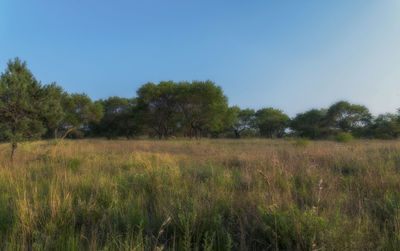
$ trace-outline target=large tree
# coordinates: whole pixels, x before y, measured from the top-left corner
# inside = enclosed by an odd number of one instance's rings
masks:
[[[272,108],[264,108],[257,111],[255,115],[255,123],[261,135],[271,138],[276,137],[281,137],[285,134],[285,130],[288,126],[290,119],[287,115],[280,110]]]
[[[103,116],[103,108],[100,103],[94,102],[85,94],[71,94],[63,96],[61,103],[63,110],[63,117],[59,124],[59,128],[63,133],[62,140],[66,137],[72,132],[79,130],[83,130],[87,129],[90,122],[95,123],[99,121]]]
[[[387,114],[382,114],[375,118],[368,131],[367,130],[368,134],[367,136],[371,136],[376,138],[385,139],[394,139],[399,137],[400,135],[400,123],[399,119],[400,119],[399,115],[395,114],[385,113]]]
[[[173,81],[168,81],[166,82],[161,82],[157,85],[153,83],[148,83],[144,85],[137,91],[138,99],[138,105],[144,120],[146,124],[160,139],[169,137],[176,130],[177,124],[177,98],[176,94],[177,86]]]
[[[59,126],[65,116],[65,112],[64,112],[62,104],[62,100],[68,95],[61,87],[54,84],[44,86],[43,88],[44,94],[47,98],[47,103],[46,101],[47,107],[46,112],[41,114],[41,118],[47,130],[47,132],[45,136],[49,137],[53,137],[57,140]]]
[[[329,127],[328,129],[326,118],[327,110],[323,109],[319,110],[313,109],[306,112],[298,114],[296,116],[290,123],[290,127],[294,132],[297,136],[310,138],[312,139],[321,138],[327,136],[329,132]]]
[[[153,130],[159,138],[165,138],[173,134],[180,132],[187,136],[194,137],[200,137],[208,133],[217,134],[222,132],[227,125],[232,121],[228,108],[227,99],[223,94],[222,89],[210,81],[199,81],[175,83],[171,81],[166,82],[161,82],[157,85],[152,83],[144,84],[138,91],[138,106],[142,112],[147,126]]]
[[[327,112],[327,119],[330,124],[331,128],[336,131],[340,131],[353,133],[357,133],[365,127],[371,123],[372,116],[369,111],[365,106],[353,104],[345,101],[340,101],[330,106]]]
[[[129,99],[127,98],[113,97],[107,98],[109,99],[99,101],[103,107],[104,112],[104,116],[99,123],[91,123],[91,128],[93,132],[96,136],[104,136],[109,139],[118,137],[122,136],[128,138],[133,137],[139,133],[141,128],[138,119],[137,100],[133,98]]]
[[[52,101],[47,95],[54,86],[43,86],[35,78],[28,68],[26,63],[17,58],[14,60],[10,60],[7,65],[6,71],[0,75],[0,121],[1,135],[3,139],[11,142],[11,161],[13,157],[19,142],[35,139],[38,139],[47,131],[43,121],[44,116],[49,120],[53,120],[54,113],[50,112],[52,108],[59,109],[52,105]]]
[[[255,117],[255,111],[252,109],[241,109],[236,106],[232,106],[231,109],[234,115],[233,129],[235,134],[235,138],[240,138],[242,132],[246,130],[249,130],[254,127]]]
[[[185,82],[179,83],[178,92],[178,102],[179,110],[183,116],[182,122],[188,136],[198,138],[207,133],[212,132],[218,132],[222,131],[230,120],[227,98],[223,93],[222,89],[213,82],[211,81],[194,81],[191,83]]]

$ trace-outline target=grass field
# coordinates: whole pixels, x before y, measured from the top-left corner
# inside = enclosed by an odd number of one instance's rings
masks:
[[[9,144],[0,144],[0,249],[15,250],[57,250],[61,249],[72,250],[162,250],[252,250],[256,249],[271,250],[374,250],[378,249],[391,250],[400,247],[400,141],[356,141],[347,143],[252,139],[248,140],[180,140],[158,141],[142,140],[124,141],[89,140],[67,141],[57,145],[50,141],[28,143],[18,148],[13,166],[9,162]]]

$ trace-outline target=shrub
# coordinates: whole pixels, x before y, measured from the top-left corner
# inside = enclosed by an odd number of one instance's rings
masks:
[[[336,141],[345,143],[347,142],[351,142],[354,138],[351,133],[342,132],[340,134],[339,132],[335,138]]]
[[[309,140],[306,138],[297,138],[295,142],[295,146],[304,147],[308,146],[310,144],[310,140]]]

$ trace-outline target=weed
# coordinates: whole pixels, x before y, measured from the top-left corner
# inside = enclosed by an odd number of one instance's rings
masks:
[[[65,141],[57,145],[39,141],[25,144],[17,154],[12,167],[4,160],[0,172],[0,250],[194,250],[278,250],[394,250],[400,245],[400,175],[399,171],[400,147],[397,141],[355,141],[348,146],[329,141],[252,139],[229,140],[221,139],[195,141],[177,139],[167,141],[143,140],[128,141],[96,140]],[[7,153],[0,151],[0,160],[8,159]]]

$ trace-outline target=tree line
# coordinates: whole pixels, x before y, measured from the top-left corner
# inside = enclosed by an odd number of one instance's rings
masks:
[[[229,107],[227,98],[220,87],[211,81],[201,81],[183,82],[163,81],[157,84],[147,83],[140,87],[135,98],[112,97],[102,100],[93,101],[86,94],[68,93],[55,83],[45,85],[38,81],[27,67],[26,63],[17,58],[9,61],[5,70],[0,77],[0,140],[12,143],[12,155],[20,141],[44,138],[62,139],[66,138],[97,137],[116,138],[121,137],[132,138],[144,135],[161,139],[172,137],[188,137],[192,138],[209,137],[257,137],[280,138],[288,135],[313,139],[322,139],[331,137],[341,132],[346,132],[358,137],[390,139],[398,137],[400,132],[400,120],[398,114],[383,114],[374,118],[365,106],[354,104],[344,101],[338,102],[326,109],[313,109],[296,115],[293,119],[279,109],[265,108],[257,110],[240,108],[236,106]]]

